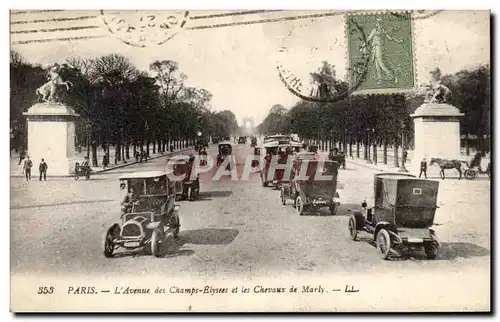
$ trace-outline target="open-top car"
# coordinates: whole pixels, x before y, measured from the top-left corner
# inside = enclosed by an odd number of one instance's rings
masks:
[[[391,249],[400,250],[423,247],[428,258],[433,260],[437,257],[440,244],[433,229],[429,228],[433,225],[437,204],[437,198],[439,185],[438,181],[417,178],[413,175],[401,173],[381,173],[374,176],[374,196],[375,202],[373,207],[369,207],[365,200],[362,204],[362,210],[354,211],[349,220],[349,231],[352,239],[357,240],[358,232],[363,231],[371,234],[383,259],[388,259],[391,253]]]
[[[246,144],[246,137],[242,136],[243,137],[239,137],[238,140],[238,144]]]
[[[119,178],[122,197],[121,222],[113,224],[107,231],[104,240],[104,257],[112,257],[115,250],[119,248],[132,249],[144,247],[148,253],[158,257],[160,253],[160,246],[169,236],[178,237],[180,227],[179,206],[175,204],[175,188],[165,172],[158,171],[140,172],[125,175]]]
[[[298,214],[302,215],[307,212],[317,212],[322,208],[328,207],[331,215],[337,214],[339,203],[339,195],[337,191],[337,178],[339,165],[337,162],[326,160],[319,160],[314,152],[297,153],[293,162],[291,181],[282,184],[280,194],[282,204],[285,205],[287,200],[290,199],[294,201],[294,206]]]
[[[328,155],[329,160],[335,161],[339,163],[342,167],[344,170],[346,166],[346,156],[344,152],[343,151],[339,151],[336,147],[329,152],[329,157]]]
[[[226,141],[224,142],[219,143],[218,148],[218,153],[216,163],[218,168],[222,163],[223,163],[226,158],[231,156],[232,154],[232,145],[230,142]],[[229,168],[230,167],[230,163],[229,162],[228,167]]]
[[[273,141],[269,141],[264,144],[263,150],[260,150],[261,153],[265,153],[264,159],[264,163],[261,167],[261,173],[260,171],[262,186],[267,187],[271,183],[278,187],[281,183],[291,180],[287,177],[285,177],[286,171],[277,166],[272,177],[269,173],[271,169],[273,160],[279,165],[283,165],[287,163],[287,159],[295,153],[300,151],[302,145],[298,142],[287,140],[277,140]]]
[[[193,168],[195,165],[195,157],[191,156],[189,160],[176,160],[172,168],[172,178],[181,177],[183,179],[176,180],[172,183],[176,186],[176,200],[187,200],[192,201],[198,199],[200,194],[200,187],[199,172],[193,179],[192,174]],[[200,164],[202,161],[200,159]]]
[[[256,147],[257,145],[257,139],[256,137],[252,137],[251,140],[251,147]]]

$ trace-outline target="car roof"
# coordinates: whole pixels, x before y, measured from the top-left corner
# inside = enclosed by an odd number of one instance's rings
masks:
[[[402,173],[381,173],[374,175],[378,178],[389,179],[395,180],[406,179],[418,179],[415,175]]]
[[[161,171],[147,171],[143,172],[137,172],[126,174],[123,175],[118,178],[122,180],[125,179],[130,179],[151,178],[163,176],[167,175],[165,172]]]

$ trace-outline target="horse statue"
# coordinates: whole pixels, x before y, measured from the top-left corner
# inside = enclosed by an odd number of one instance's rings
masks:
[[[446,86],[442,84],[441,79],[441,74],[439,70],[431,71],[431,80],[429,83],[422,86],[425,94],[424,103],[446,103],[449,99],[451,95],[451,90]]]
[[[57,62],[49,71],[49,75],[48,77],[49,81],[44,84],[38,88],[37,87],[36,93],[38,96],[38,100],[42,99],[45,102],[55,102],[58,92],[58,86],[66,86],[66,90],[69,90],[69,87],[73,85],[71,82],[63,80],[60,74],[61,69]]]
[[[445,177],[444,170],[451,169],[456,169],[459,173],[459,181],[462,177],[462,165],[464,164],[468,166],[467,162],[459,160],[447,160],[439,158],[431,158],[430,165],[437,164],[441,169],[440,173],[441,179],[445,180]]]

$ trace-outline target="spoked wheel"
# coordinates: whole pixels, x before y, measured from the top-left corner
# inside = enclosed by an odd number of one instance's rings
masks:
[[[78,174],[77,176],[76,174],[74,177],[75,180],[78,180],[79,178]]]
[[[349,230],[350,236],[353,241],[356,241],[357,239],[356,219],[352,214],[349,219]]]
[[[178,216],[179,215],[174,215],[174,217],[172,219],[171,226],[175,227],[173,234],[173,237],[177,239],[180,231],[180,220]]]
[[[161,243],[160,245],[161,234],[162,235],[160,230],[157,228],[153,230],[151,238],[151,244],[150,246],[151,250],[151,254],[156,257],[159,257]]]
[[[391,246],[391,241],[390,236],[387,230],[385,229],[380,229],[378,233],[377,234],[376,241],[378,250],[380,251],[380,255],[382,259],[386,260],[388,257],[390,252]]]
[[[117,236],[119,232],[119,228],[117,224],[115,224],[109,228],[105,236],[104,241],[104,256],[107,258],[111,258],[113,254],[115,246],[114,241],[113,243],[114,240]]]
[[[297,196],[295,200],[295,204],[296,210],[298,215],[302,216],[304,211],[304,207],[303,202],[300,196]]]
[[[469,180],[471,180],[475,178],[476,176],[476,172],[474,170],[470,169],[469,169],[464,172],[464,174],[465,178]]]
[[[281,191],[280,196],[282,204],[282,205],[286,205],[286,199],[284,195],[284,190],[282,187]]]

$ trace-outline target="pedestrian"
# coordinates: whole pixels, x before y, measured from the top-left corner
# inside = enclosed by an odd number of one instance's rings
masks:
[[[39,181],[42,181],[42,175],[44,180],[45,182],[46,180],[46,175],[48,167],[47,163],[45,162],[43,158],[42,158],[40,163],[39,166]]]
[[[106,168],[109,164],[109,153],[110,152],[106,151],[103,157],[103,169],[107,169]]]
[[[19,161],[18,165],[21,165],[21,161],[22,163],[25,158],[26,153],[25,152],[24,150],[21,150],[19,156]]]
[[[403,164],[406,164],[407,158],[408,153],[406,148],[404,148],[403,153],[403,161],[402,159]]]
[[[174,152],[174,148],[173,144],[170,144],[170,148],[169,146],[170,152]]]
[[[423,158],[420,164],[420,171],[419,178],[421,177],[422,173],[424,173],[426,180],[427,178],[427,173],[426,175],[427,167],[427,162],[425,158]]]
[[[24,173],[25,171],[26,181],[31,180],[31,169],[33,165],[33,164],[28,155],[27,155],[24,161],[23,167]]]

